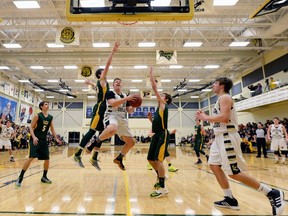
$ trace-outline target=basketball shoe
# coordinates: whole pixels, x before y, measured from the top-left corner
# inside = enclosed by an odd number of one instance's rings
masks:
[[[281,215],[284,209],[284,195],[283,191],[275,189],[272,189],[267,195],[268,198],[272,207],[272,214],[275,215]]]
[[[170,167],[169,165],[168,171],[170,172],[174,172],[178,171],[178,168],[175,168],[172,164]]]
[[[74,153],[72,156],[72,160],[77,163],[80,167],[84,168],[85,167],[83,163],[82,162],[81,156],[76,156]]]
[[[231,198],[227,196],[224,196],[224,200],[214,202],[214,205],[218,207],[228,208],[231,209],[238,210],[240,209],[238,203],[238,202],[235,198]]]
[[[90,162],[97,170],[101,171],[101,169],[98,163],[98,160],[94,160],[92,157],[90,160]]]
[[[121,170],[125,171],[126,169],[123,163],[122,164],[122,160],[118,158],[115,158],[113,161],[114,163],[118,165],[118,166]]]
[[[161,187],[157,189],[149,195],[151,196],[149,197],[154,198],[159,198],[167,195],[169,191],[168,190],[165,186],[165,188],[161,188]]]
[[[22,179],[18,178],[15,183],[15,187],[18,188],[20,188],[21,187]]]
[[[47,184],[52,184],[52,181],[48,179],[48,178],[43,176],[41,179],[41,182]]]
[[[147,165],[147,169],[149,170],[153,170],[153,168],[149,162]]]

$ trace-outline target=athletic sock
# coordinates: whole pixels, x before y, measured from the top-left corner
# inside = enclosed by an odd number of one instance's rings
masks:
[[[84,136],[81,141],[79,145],[80,147],[85,148],[85,147],[87,144],[91,139],[95,133],[97,131],[90,129],[89,130]]]
[[[232,200],[233,197],[232,192],[230,188],[226,189],[223,189],[224,193],[224,195],[231,198]]]
[[[75,156],[79,157],[82,153],[83,149],[81,146],[79,146],[75,154]]]
[[[159,183],[162,188],[165,188],[165,177],[159,177]]]
[[[260,183],[260,185],[258,189],[256,189],[266,195],[272,190],[271,188],[266,185],[262,183]]]
[[[93,160],[97,160],[98,154],[98,150],[96,150],[93,154],[92,158]]]
[[[43,173],[43,177],[47,178],[47,176],[48,170],[44,170]]]

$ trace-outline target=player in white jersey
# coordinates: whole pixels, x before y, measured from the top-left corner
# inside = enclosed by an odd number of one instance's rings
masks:
[[[8,150],[10,157],[10,162],[15,162],[12,151],[12,145],[10,139],[12,139],[15,135],[14,129],[13,129],[11,121],[8,119],[5,124],[7,125],[4,125],[0,123],[0,127],[2,128],[0,136],[0,148],[2,149],[3,147]]]
[[[272,207],[272,215],[281,215],[284,209],[284,195],[283,191],[277,189],[273,189],[257,180],[251,176],[243,172],[246,168],[246,164],[244,158],[242,157],[240,137],[238,133],[238,126],[236,112],[233,100],[229,94],[229,92],[233,85],[232,80],[226,77],[222,77],[216,79],[212,87],[214,92],[218,97],[218,99],[213,110],[212,116],[208,116],[204,112],[200,110],[196,112],[196,119],[212,122],[214,123],[213,127],[215,135],[215,139],[211,146],[210,151],[209,159],[208,161],[209,165],[224,193],[224,200],[214,202],[214,205],[218,207],[222,207],[239,210],[238,201],[233,196],[226,173],[231,178],[264,193],[268,198]]]
[[[283,155],[281,157],[282,159],[282,164],[285,164],[285,158],[286,160],[285,154],[286,156],[287,147],[286,140],[288,143],[288,138],[286,129],[285,128],[282,124],[279,124],[279,119],[278,117],[274,117],[273,121],[274,123],[269,126],[267,133],[267,137],[268,141],[271,141],[271,150],[274,151],[275,159],[276,159],[276,163],[279,163],[279,153]],[[272,142],[271,140],[272,138]]]
[[[98,142],[100,142],[109,138],[116,134],[118,135],[120,139],[124,141],[125,143],[121,150],[120,154],[112,161],[117,164],[121,170],[125,170],[125,167],[123,163],[123,158],[130,150],[135,144],[135,140],[128,126],[128,113],[134,112],[134,107],[130,106],[129,101],[133,101],[137,98],[133,95],[128,96],[122,92],[122,80],[116,77],[113,82],[113,91],[109,91],[106,96],[107,104],[107,109],[106,114],[109,120],[109,124],[99,136],[95,138],[96,142],[87,147],[89,153],[93,149],[94,145]]]

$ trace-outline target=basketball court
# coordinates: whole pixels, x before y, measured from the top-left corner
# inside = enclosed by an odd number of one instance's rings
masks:
[[[26,214],[43,215],[174,215],[271,215],[271,209],[268,199],[261,193],[232,180],[230,182],[234,195],[238,200],[240,207],[239,211],[213,207],[213,202],[223,198],[223,193],[203,157],[203,164],[199,166],[195,165],[196,157],[190,146],[171,146],[169,151],[172,157],[173,165],[180,170],[174,173],[167,172],[168,179],[165,183],[169,190],[168,196],[156,199],[150,198],[149,194],[153,191],[153,186],[156,180],[155,172],[147,169],[147,162],[146,158],[149,145],[138,143],[125,158],[126,171],[121,171],[113,162],[114,157],[118,154],[121,147],[107,144],[103,146],[100,155],[100,163],[101,171],[97,171],[89,162],[89,155],[83,155],[83,161],[85,168],[78,167],[70,158],[77,147],[51,147],[51,162],[48,177],[54,182],[50,185],[44,184],[40,182],[42,174],[42,162],[35,160],[25,175],[21,188],[15,188],[14,183],[20,171],[27,154],[27,150],[20,150],[14,153],[16,161],[15,163],[9,163],[8,152],[1,152],[0,177],[1,208],[0,215],[13,215],[18,216]],[[282,189],[287,195],[288,191],[288,165],[275,165],[273,155],[269,154],[269,159],[256,159],[255,154],[244,154],[249,167],[249,173],[270,186]],[[288,215],[287,207],[282,215]]]

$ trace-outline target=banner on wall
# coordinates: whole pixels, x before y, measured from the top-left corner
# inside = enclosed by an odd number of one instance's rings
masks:
[[[67,45],[79,45],[79,43],[80,31],[78,27],[64,26],[66,27],[61,27],[57,28],[56,40],[55,42],[56,44]]]
[[[31,123],[33,115],[33,107],[28,105],[22,104],[20,105],[19,118],[20,123]]]
[[[17,102],[14,101],[4,97],[0,96],[0,115],[1,119],[5,120],[9,119],[11,121],[15,121],[16,114]]]
[[[175,51],[168,51],[160,50],[156,50],[156,64],[168,65],[172,65],[177,64],[177,51],[173,50]]]
[[[87,106],[86,109],[86,118],[92,118],[93,107],[91,106]]]
[[[152,116],[154,116],[156,108],[155,110],[155,107],[151,107],[145,106],[143,107],[139,107],[135,108],[135,111],[133,113],[129,114],[129,118],[147,118],[148,112],[151,112]]]

